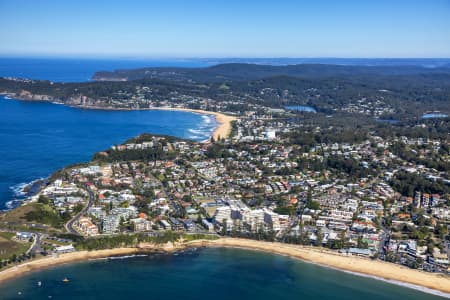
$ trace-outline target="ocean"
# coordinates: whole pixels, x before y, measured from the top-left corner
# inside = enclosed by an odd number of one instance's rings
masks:
[[[286,257],[245,250],[219,249],[202,249],[177,255],[165,255],[119,259],[108,259],[89,261],[65,265],[29,274],[0,285],[0,299],[166,299],[197,299],[205,297],[217,300],[228,299],[323,299],[344,300],[363,299],[367,300],[392,299],[440,299],[440,297],[407,288],[306,263]],[[144,132],[173,135],[200,141],[209,137],[216,125],[214,117],[185,112],[161,111],[119,111],[83,110],[49,103],[16,101],[0,97],[0,209],[11,199],[24,197],[18,193],[23,185],[33,180],[47,176],[68,164],[90,160],[93,154]],[[57,81],[88,81],[95,71],[152,66],[198,66],[202,62],[190,61],[142,61],[54,59],[12,59],[0,58],[0,75]],[[69,277],[70,283],[62,284],[63,277]],[[39,288],[38,281],[43,282]]]
[[[102,259],[64,265],[33,273],[6,283],[0,286],[0,300],[19,299],[106,299],[110,300],[121,299],[185,299],[213,299],[218,300],[235,299],[281,300],[285,299],[360,300],[382,300],[396,299],[421,300],[442,299],[440,297],[415,290],[310,264],[286,257],[248,250],[217,248],[211,248],[168,255],[164,254],[153,256],[116,259]],[[70,279],[69,283],[61,282],[64,277]]]
[[[16,205],[20,202],[10,202],[16,199],[23,199],[22,188],[27,184],[37,179],[44,178],[61,168],[72,163],[88,161],[94,153],[142,133],[165,134],[200,141],[208,139],[217,125],[214,117],[187,112],[157,111],[120,111],[84,110],[48,103],[15,101],[0,95],[0,210]],[[183,59],[173,60],[91,59],[35,58],[0,58],[0,77],[18,77],[68,82],[87,82],[96,71],[155,66],[168,66],[199,67],[207,64],[198,60],[187,60]]]
[[[73,163],[89,161],[94,153],[106,149],[115,144],[121,143],[134,136],[144,133],[165,134],[200,141],[207,140],[214,130],[217,124],[214,116],[187,112],[171,111],[122,111],[86,110],[49,103],[10,100],[0,96],[0,209],[5,207],[5,204],[13,199],[21,199],[24,195],[20,193],[23,186],[34,180],[48,176],[62,167]]]
[[[90,81],[93,74],[97,71],[112,71],[118,69],[130,69],[148,67],[203,67],[211,64],[201,60],[189,59],[174,59],[170,60],[158,59],[99,59],[77,58],[12,58],[0,57],[0,77],[14,77],[34,79],[48,80],[56,82],[81,82]]]

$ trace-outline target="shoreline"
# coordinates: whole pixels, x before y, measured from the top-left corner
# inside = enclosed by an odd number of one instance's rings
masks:
[[[239,117],[231,116],[227,115],[223,113],[209,111],[197,109],[182,108],[162,107],[154,107],[152,108],[145,108],[140,110],[156,110],[177,111],[188,112],[206,115],[213,115],[218,123],[215,129],[212,134],[212,136],[216,141],[220,138],[226,138],[230,135],[232,128],[231,122],[237,120]]]
[[[32,272],[64,264],[95,259],[127,255],[146,254],[156,252],[164,252],[169,253],[195,247],[218,248],[233,248],[258,251],[278,255],[287,256],[291,258],[359,276],[379,280],[439,296],[450,298],[450,276],[425,272],[382,261],[359,257],[349,256],[328,250],[297,245],[233,238],[221,238],[217,240],[196,240],[188,242],[180,242],[158,245],[145,243],[133,248],[120,248],[91,251],[79,251],[60,255],[56,257],[46,257],[8,268],[0,272],[0,283],[13,279]]]
[[[22,99],[13,94],[9,93],[1,93],[0,91],[0,96],[7,96],[6,100],[10,100],[30,102],[43,102],[55,104],[62,105],[69,107],[80,109],[102,110],[111,111],[139,111],[154,110],[177,111],[187,112],[205,115],[213,115],[217,123],[215,128],[211,135],[216,142],[220,138],[228,138],[231,132],[232,128],[232,122],[238,119],[238,117],[234,116],[227,115],[222,113],[203,110],[197,109],[181,108],[173,107],[158,107],[134,109],[124,108],[110,108],[91,106],[83,106],[69,105],[55,101],[45,100]],[[5,205],[6,209],[0,209],[0,211],[13,209],[16,207],[8,207],[6,203],[13,201],[13,199],[5,202]],[[45,178],[39,178],[33,180],[25,185],[27,186],[38,180],[47,179]],[[26,199],[18,199],[14,200],[19,203],[23,203]],[[210,139],[207,139],[199,143],[210,143]],[[23,193],[23,189],[19,192]]]
[[[10,98],[6,100],[28,101],[31,102],[45,102],[54,104],[63,105],[74,108],[83,109],[101,110],[112,111],[141,111],[154,110],[177,111],[188,112],[206,115],[214,115],[217,125],[213,132],[211,136],[216,140],[220,138],[226,138],[230,135],[232,128],[231,122],[236,120],[239,118],[237,116],[233,116],[227,115],[223,113],[203,110],[199,109],[194,109],[178,107],[155,107],[134,109],[130,108],[116,108],[110,107],[92,106],[70,105],[60,102],[53,100],[49,100],[41,99],[43,100],[27,99],[19,98],[18,96],[10,93],[0,93],[1,94]],[[204,142],[210,142],[208,140]]]
[[[349,256],[325,249],[298,245],[273,242],[268,242],[244,239],[232,238],[224,238],[219,240],[207,241],[195,241],[189,242],[193,245],[198,244],[205,247],[215,247],[234,248],[259,251],[272,254],[285,256],[335,270],[386,282],[393,284],[444,297],[450,298],[450,276],[443,274],[435,274],[412,269],[396,264],[368,258]]]
[[[213,132],[211,136],[216,140],[220,138],[226,138],[230,135],[232,128],[231,122],[237,120],[239,117],[227,115],[223,113],[216,112],[197,109],[184,108],[180,107],[161,107],[141,108],[137,109],[123,108],[110,108],[91,106],[75,106],[67,105],[62,103],[62,104],[73,108],[84,109],[100,110],[113,111],[146,111],[153,110],[172,111],[176,111],[187,112],[205,115],[214,115],[217,125]],[[209,140],[204,141],[209,143]],[[23,100],[18,99],[22,102]]]

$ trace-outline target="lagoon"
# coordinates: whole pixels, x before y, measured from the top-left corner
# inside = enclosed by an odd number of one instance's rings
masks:
[[[447,114],[435,112],[436,113],[429,113],[423,114],[421,118],[424,119],[442,118],[447,118],[448,116]]]
[[[294,111],[305,112],[310,112],[315,113],[317,112],[315,108],[311,106],[297,105],[293,106],[285,106],[284,108],[288,110]]]

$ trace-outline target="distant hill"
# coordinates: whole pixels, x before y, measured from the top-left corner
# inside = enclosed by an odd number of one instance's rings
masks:
[[[282,76],[286,76],[309,79],[336,77],[372,76],[377,75],[381,76],[392,75],[442,74],[450,74],[450,67],[444,67],[430,68],[419,66],[408,65],[396,66],[360,66],[316,64],[303,64],[280,66],[239,63],[227,63],[204,68],[155,67],[124,70],[117,70],[110,72],[104,71],[96,72],[92,79],[98,81],[128,81],[140,79],[160,79],[174,81],[185,81],[190,82],[205,83],[261,79],[271,77]]]
[[[232,63],[238,63],[283,66],[287,65],[308,64],[342,65],[347,66],[416,66],[429,68],[450,67],[450,58],[331,58],[333,57],[325,58],[282,58],[217,58],[199,59],[209,66],[214,65]]]

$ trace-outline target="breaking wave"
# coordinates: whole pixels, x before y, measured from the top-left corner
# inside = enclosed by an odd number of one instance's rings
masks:
[[[26,195],[26,192],[23,190],[29,185],[33,183],[31,182],[25,182],[21,183],[11,186],[10,189],[15,197],[22,197]]]
[[[217,125],[217,123],[214,115],[202,115],[201,117],[201,121],[196,127],[187,129],[187,133],[186,137],[193,140],[198,141],[205,141],[209,139],[213,133]]]

